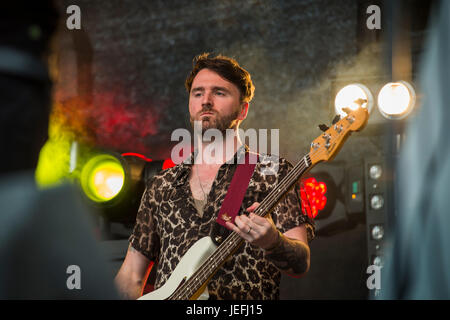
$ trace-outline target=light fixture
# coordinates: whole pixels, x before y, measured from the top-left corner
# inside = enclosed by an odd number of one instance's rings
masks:
[[[371,234],[373,239],[375,240],[379,240],[383,239],[384,235],[384,229],[382,225],[376,225],[372,227]]]
[[[353,83],[346,86],[340,89],[336,96],[335,101],[335,113],[343,117],[344,117],[348,114],[342,109],[347,108],[351,110],[355,110],[360,107],[367,108],[370,115],[373,105],[373,96],[369,89],[365,86],[361,84],[357,83]]]
[[[85,164],[81,172],[81,186],[87,196],[92,200],[96,202],[106,202],[116,197],[122,189],[125,179],[125,171],[120,161],[114,156],[107,154],[101,154],[93,157]]]
[[[415,92],[412,86],[408,83],[404,81],[390,82],[383,86],[378,95],[378,107],[380,112],[384,117],[388,119],[392,119],[396,120],[405,118],[412,110],[415,104],[416,97]]]
[[[371,167],[370,165],[369,174],[370,178],[374,180],[378,180],[381,177],[382,173],[382,169],[380,165],[372,165]]]
[[[162,167],[163,170],[170,168],[175,166],[175,163],[171,160],[173,159],[169,158],[165,160],[164,161]]]
[[[319,211],[323,210],[327,203],[327,199],[326,195],[327,189],[326,183],[321,181],[317,181],[314,177],[310,177],[303,181],[303,186],[300,191],[302,206],[309,216],[314,219],[318,215]]]
[[[384,266],[384,262],[382,257],[377,255],[378,256],[373,257],[372,264],[379,267],[383,267]]]
[[[383,196],[379,195],[373,195],[370,200],[370,204],[372,209],[377,210],[381,209],[382,208],[384,204],[384,200]]]

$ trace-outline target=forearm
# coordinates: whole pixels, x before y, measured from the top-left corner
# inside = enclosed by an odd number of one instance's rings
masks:
[[[146,273],[149,262],[149,260],[130,245],[125,258],[124,262],[121,267],[115,279],[116,286],[120,294],[123,299],[136,299],[140,296],[143,285],[143,281],[145,281],[146,277]]]
[[[265,251],[265,257],[270,261],[283,273],[293,276],[299,276],[305,273],[309,270],[310,253],[309,246],[302,241],[289,238],[279,232],[279,237],[275,245],[270,249]]]
[[[140,295],[141,288],[142,286],[142,282],[137,279],[131,279],[133,278],[124,273],[119,272],[115,279],[115,283],[120,295],[122,299],[133,300],[137,299]]]

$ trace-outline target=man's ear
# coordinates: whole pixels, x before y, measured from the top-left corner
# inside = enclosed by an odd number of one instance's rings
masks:
[[[242,120],[241,121],[245,119],[247,115],[249,106],[249,103],[247,102],[243,102],[241,105],[241,112],[239,113],[238,120]]]

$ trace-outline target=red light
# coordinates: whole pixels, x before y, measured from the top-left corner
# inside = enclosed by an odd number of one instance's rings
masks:
[[[170,159],[166,159],[163,163],[162,169],[164,170],[175,166],[175,163],[169,158]]]
[[[303,181],[303,185],[300,190],[300,194],[302,205],[307,215],[311,218],[315,218],[320,210],[323,210],[327,202],[327,199],[325,195],[327,190],[326,184],[323,182],[318,182],[315,178],[311,177]]]
[[[122,156],[135,156],[141,158],[146,161],[149,162],[153,161],[151,160],[153,159],[148,158],[143,155],[142,154],[129,152],[130,153],[123,153]]]

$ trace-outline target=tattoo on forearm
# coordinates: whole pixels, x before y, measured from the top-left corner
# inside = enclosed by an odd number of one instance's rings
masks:
[[[275,248],[271,250],[266,252],[265,257],[273,263],[280,270],[289,274],[301,274],[307,271],[308,265],[308,260],[309,250],[303,242],[296,240],[291,239],[281,234],[280,235],[279,242]]]

